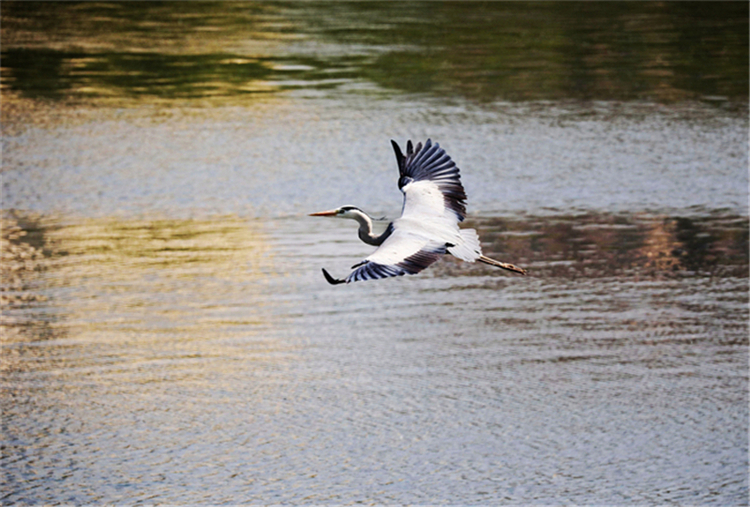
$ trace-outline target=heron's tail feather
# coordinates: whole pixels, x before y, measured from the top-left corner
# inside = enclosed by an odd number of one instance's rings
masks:
[[[472,262],[479,259],[482,253],[479,238],[477,232],[473,229],[460,229],[460,235],[462,240],[461,244],[449,246],[447,249],[449,253],[455,257],[465,261]]]
[[[524,275],[528,272],[524,269],[508,263],[506,263],[489,258],[485,256],[481,255],[477,260],[483,263],[518,273]]]

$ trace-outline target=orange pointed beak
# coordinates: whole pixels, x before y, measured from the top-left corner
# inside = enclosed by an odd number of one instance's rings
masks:
[[[337,210],[328,210],[330,211],[325,211],[313,213],[309,214],[309,216],[333,216],[337,215]]]

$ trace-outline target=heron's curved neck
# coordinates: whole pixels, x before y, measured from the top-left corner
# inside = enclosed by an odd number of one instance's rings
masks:
[[[360,226],[358,233],[360,239],[364,242],[371,245],[378,246],[390,235],[392,231],[390,227],[381,235],[374,235],[373,232],[372,219],[367,214],[357,211],[352,214],[352,218],[358,222]]]

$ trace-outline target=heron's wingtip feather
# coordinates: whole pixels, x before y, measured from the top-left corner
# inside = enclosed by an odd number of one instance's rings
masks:
[[[346,283],[346,280],[336,279],[331,276],[323,267],[322,271],[325,277],[329,284],[334,285],[340,284],[342,283]]]
[[[400,173],[403,173],[405,164],[404,162],[405,158],[399,146],[395,140],[391,140],[391,141],[395,154]]]

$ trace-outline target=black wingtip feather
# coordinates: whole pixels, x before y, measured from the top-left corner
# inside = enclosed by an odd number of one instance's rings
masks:
[[[329,284],[334,285],[343,284],[341,283],[346,283],[346,280],[336,279],[331,276],[323,267],[322,271],[324,275]]]
[[[393,147],[397,161],[398,167],[401,175],[403,174],[405,167],[405,158],[398,144],[394,140],[390,140]]]

